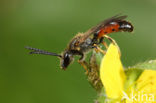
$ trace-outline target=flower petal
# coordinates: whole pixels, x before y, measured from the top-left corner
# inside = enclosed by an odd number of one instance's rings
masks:
[[[103,57],[100,68],[100,77],[104,86],[106,93],[109,98],[116,99],[122,96],[124,88],[124,82],[126,78],[122,64],[120,60],[120,52],[118,46],[113,44],[110,44],[110,45],[105,56]]]
[[[139,91],[144,92],[142,93],[149,95],[147,96],[154,95],[155,98],[153,99],[156,99],[156,71],[152,70],[144,70],[144,71],[141,75],[137,81],[137,83],[136,87],[138,90]]]

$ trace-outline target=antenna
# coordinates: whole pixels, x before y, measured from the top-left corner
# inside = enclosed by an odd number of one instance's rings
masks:
[[[59,54],[54,53],[42,50],[35,48],[31,48],[33,47],[26,46],[25,48],[29,50],[30,50],[32,51],[28,53],[31,54],[41,54],[46,55],[57,56],[61,58],[63,57]]]

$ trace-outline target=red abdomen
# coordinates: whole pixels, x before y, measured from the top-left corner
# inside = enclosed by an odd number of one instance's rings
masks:
[[[123,31],[128,32],[132,32],[133,31],[133,27],[132,24],[126,21],[117,21],[115,22],[111,22],[109,23],[103,28],[98,31],[98,36],[97,34],[98,38],[104,37],[103,36],[113,32]]]

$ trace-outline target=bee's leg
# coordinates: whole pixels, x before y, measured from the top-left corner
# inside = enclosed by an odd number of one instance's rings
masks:
[[[108,46],[106,42],[102,41],[102,43],[106,48],[107,50],[108,48]]]
[[[106,51],[102,50],[97,44],[95,44],[93,45],[96,52],[100,52],[104,54],[106,54]]]
[[[118,50],[121,56],[121,54],[120,49],[115,40],[110,37],[106,35],[103,37],[105,37],[109,40],[115,45],[118,47]]]
[[[80,63],[81,65],[85,70],[87,75],[88,73],[89,64],[84,60],[84,55],[85,54],[81,53],[81,57],[78,61],[79,65]]]
[[[98,53],[100,51],[96,48],[98,47],[94,47],[95,52]]]
[[[88,69],[88,63],[86,61],[82,61],[78,60],[79,64],[81,64],[81,66],[85,69],[86,73],[87,76],[89,72]]]
[[[107,50],[108,48],[108,46],[106,42],[105,43],[103,39],[105,38],[103,37],[101,38],[100,39],[99,44],[103,43],[102,44],[106,47]]]
[[[110,39],[110,43],[111,42],[115,45],[117,45],[116,41],[112,38],[106,35],[103,36],[108,39],[109,41]]]

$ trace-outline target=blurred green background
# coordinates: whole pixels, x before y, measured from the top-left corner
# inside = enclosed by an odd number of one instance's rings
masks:
[[[91,27],[95,25],[101,21],[107,18],[115,15],[119,13],[125,14],[129,16],[127,20],[131,21],[135,28],[134,33],[115,33],[110,36],[115,39],[119,45],[121,49],[122,53],[122,60],[125,67],[133,65],[137,63],[156,58],[156,11],[156,0],[1,0],[0,3],[0,103],[93,103],[93,101],[97,95],[95,91],[89,84],[86,79],[83,68],[75,61],[65,72],[59,68],[59,59],[55,57],[40,55],[28,55],[28,51],[24,49],[24,46],[30,46],[47,50],[59,53],[63,51],[69,41],[76,33],[80,32],[84,32]]]

